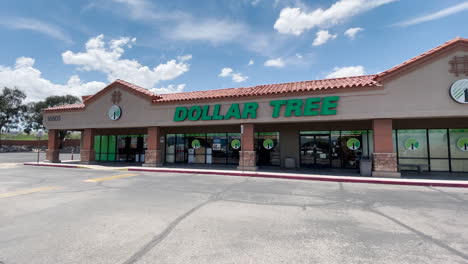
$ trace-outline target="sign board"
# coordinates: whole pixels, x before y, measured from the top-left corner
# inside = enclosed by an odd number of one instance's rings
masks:
[[[242,104],[234,103],[228,106],[223,106],[219,104],[213,105],[197,105],[189,107],[182,106],[176,107],[173,120],[177,122],[181,122],[186,120],[195,121],[223,120],[236,119],[256,119],[259,106],[258,102],[249,102]],[[320,115],[336,115],[339,98],[339,96],[332,96],[328,97],[316,97],[304,99],[272,100],[269,104],[271,108],[271,118],[286,117],[317,116]]]

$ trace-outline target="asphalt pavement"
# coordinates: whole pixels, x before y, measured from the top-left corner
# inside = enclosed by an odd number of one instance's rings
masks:
[[[468,263],[468,189],[305,181],[209,175],[37,167],[5,162],[4,155],[0,156],[0,187],[0,263],[127,263],[373,263]]]
[[[17,163],[32,162],[36,162],[37,160],[38,153],[36,152],[9,152],[7,153],[0,153],[0,163]],[[70,153],[61,153],[60,155],[60,159],[63,160],[72,160],[72,154]],[[41,151],[39,154],[39,160],[42,161],[45,159],[45,152]],[[73,160],[78,160],[80,159],[80,155],[75,153],[74,155],[73,153]]]

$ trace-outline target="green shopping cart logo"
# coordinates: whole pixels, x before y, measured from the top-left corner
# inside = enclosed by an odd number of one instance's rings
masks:
[[[239,139],[235,139],[231,141],[231,147],[236,150],[239,149],[240,149],[241,145],[241,143]]]
[[[465,152],[468,151],[468,138],[460,138],[457,142],[457,146],[460,150]]]
[[[201,146],[201,144],[199,140],[195,139],[196,140],[193,140],[191,144],[192,148],[197,149],[199,149]]]
[[[274,147],[274,143],[272,139],[265,139],[263,142],[263,144],[264,148],[269,150],[273,148]]]
[[[419,149],[420,145],[419,141],[417,139],[413,138],[410,138],[406,140],[404,145],[407,150],[414,151],[418,149]]]
[[[347,147],[351,150],[358,150],[360,148],[361,144],[360,140],[356,138],[352,138],[347,141]]]

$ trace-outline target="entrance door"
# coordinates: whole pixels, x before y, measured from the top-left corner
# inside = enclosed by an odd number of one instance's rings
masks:
[[[327,168],[331,166],[330,151],[330,135],[300,135],[301,151],[301,167],[323,168]]]

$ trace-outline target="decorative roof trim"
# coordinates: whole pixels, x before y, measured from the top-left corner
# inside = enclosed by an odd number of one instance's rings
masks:
[[[419,65],[439,56],[440,55],[457,47],[462,47],[460,46],[468,47],[468,39],[458,37],[454,39],[449,41],[448,41],[441,45],[410,59],[390,69],[380,73],[377,76],[377,80],[380,81],[386,80],[402,73],[406,72]]]
[[[116,84],[120,84],[123,88],[132,93],[143,98],[151,101],[154,99],[160,98],[160,96],[155,94],[147,89],[125,81],[123,80],[117,79],[117,80],[105,87],[95,94],[88,97],[83,100],[83,103],[86,105],[95,100],[99,97],[107,92],[107,91],[112,89]]]

